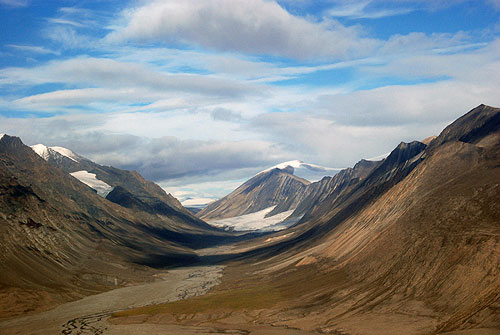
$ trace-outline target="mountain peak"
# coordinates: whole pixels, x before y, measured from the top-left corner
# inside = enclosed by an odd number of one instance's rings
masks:
[[[71,160],[78,163],[79,161],[79,156],[70,150],[66,148],[57,146],[49,147],[48,147],[43,144],[38,144],[31,146],[31,147],[35,153],[36,153],[45,160],[48,161],[50,157],[59,156],[57,155],[63,156],[70,159]]]
[[[275,173],[287,173],[293,175],[295,170],[295,169],[293,166],[289,165],[281,167],[276,167],[269,169],[266,170],[258,174]]]
[[[48,147],[42,144],[35,144],[37,145],[32,145],[31,147],[33,151],[45,160],[48,160],[50,156],[49,149]]]
[[[339,172],[342,168],[331,168],[309,163],[299,160],[291,160],[276,165],[262,171],[256,175],[267,173],[273,170],[280,170],[286,173],[292,174],[300,178],[305,179],[309,181],[316,181],[321,179],[326,176],[332,176]]]
[[[500,109],[482,104],[467,113],[445,128],[441,133],[431,144],[433,147],[451,141],[459,141],[469,143],[475,143],[493,132],[500,130]]]
[[[394,149],[386,159],[383,164],[390,165],[398,164],[402,162],[406,161],[417,155],[425,149],[426,145],[418,141],[413,141],[408,143],[402,142]]]
[[[259,173],[263,173],[268,172],[275,169],[284,170],[291,168],[292,168],[292,172],[291,172],[293,175],[294,168],[298,168],[305,164],[303,161],[297,160],[290,160],[292,161],[283,162],[262,171]]]
[[[11,148],[14,148],[23,147],[24,145],[20,138],[15,136],[11,136],[6,134],[1,134],[0,139],[0,143]]]

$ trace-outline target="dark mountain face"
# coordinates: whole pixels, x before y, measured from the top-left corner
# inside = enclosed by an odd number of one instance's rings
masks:
[[[332,177],[326,177],[319,181],[309,184],[303,191],[293,194],[283,202],[277,205],[275,209],[268,214],[270,216],[288,210],[295,209],[290,218],[297,218],[301,217],[318,204],[334,193],[339,194],[347,188],[351,187],[358,183],[368,175],[380,162],[361,160],[352,168],[344,169]]]
[[[214,202],[198,213],[197,216],[206,220],[227,218],[252,213],[274,206],[278,205],[297,194],[301,194],[310,183],[306,180],[297,177],[293,175],[293,168],[289,171],[276,168],[269,171],[263,172],[250,179],[224,198]]]
[[[467,143],[476,144],[491,134],[497,133],[500,129],[500,115],[497,108],[484,105],[480,105],[461,117],[444,129],[437,139],[432,142],[432,147],[436,147],[451,141],[458,141]]]
[[[119,187],[115,194],[110,196],[108,193],[107,199],[118,204],[128,208],[132,208],[131,197],[135,199],[134,209],[139,210],[144,210],[150,213],[174,217],[206,229],[214,229],[195,216],[191,212],[184,208],[178,200],[171,195],[166,193],[161,187],[154,183],[145,179],[137,172],[124,170],[109,166],[100,165],[68,150],[71,154],[67,156],[61,154],[52,148],[41,145],[36,145],[43,147],[38,150],[47,162],[67,173],[74,173],[78,171],[86,171],[90,173],[95,174],[97,179],[102,181],[114,188]],[[125,198],[115,195],[124,192],[129,192],[129,198],[125,201],[121,201]],[[136,205],[141,202],[141,206]]]
[[[116,279],[120,283],[140,280],[141,264],[162,267],[193,262],[198,259],[190,248],[203,246],[228,235],[204,225],[193,224],[191,218],[178,211],[171,216],[156,214],[168,208],[150,208],[151,203],[137,202],[145,208],[126,208],[105,200],[88,187],[62,170],[51,165],[37,155],[18,138],[5,135],[0,141],[0,244],[2,249],[0,267],[0,301],[9,302],[6,298],[13,290],[31,294],[25,298],[29,308],[35,308],[48,299],[71,299],[113,287]],[[4,306],[0,304],[0,313]],[[163,206],[161,201],[156,205]]]
[[[316,220],[320,223],[324,218],[329,218],[329,226],[334,226],[340,223],[348,217],[353,215],[367,205],[372,202],[389,189],[403,179],[420,163],[424,156],[423,150],[427,147],[425,144],[416,141],[409,143],[400,143],[391,153],[387,158],[380,162],[372,162],[368,165],[366,160],[359,163],[352,169],[346,169],[334,177],[329,188],[330,191],[322,194],[318,197],[306,207],[307,211],[299,224],[312,220]],[[323,234],[319,230],[318,234]]]

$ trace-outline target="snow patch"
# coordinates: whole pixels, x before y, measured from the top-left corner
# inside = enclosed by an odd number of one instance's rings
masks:
[[[280,169],[284,169],[290,166],[294,168],[298,168],[305,164],[307,164],[302,161],[298,160],[291,160],[293,161],[289,161],[278,164],[263,171],[260,173],[264,173],[272,170],[276,168]]]
[[[42,144],[37,144],[32,146],[31,145],[32,150],[45,160],[47,160],[56,153],[60,155],[64,156],[74,161],[74,162],[78,162],[77,158],[79,157],[75,154],[75,153],[68,149],[61,147],[56,146],[52,147],[48,147]]]
[[[277,206],[273,206],[260,211],[235,217],[211,221],[207,222],[211,225],[228,230],[243,231],[277,231],[282,230],[290,226],[298,220],[289,221],[291,220],[284,220],[292,214],[294,210],[283,212],[267,218],[265,216]]]
[[[5,134],[0,134],[0,141],[2,139]]]
[[[38,144],[31,146],[32,150],[41,157],[46,160],[48,160],[50,156],[49,148],[46,146],[42,144]]]
[[[87,171],[82,170],[76,172],[70,173],[71,175],[79,180],[83,183],[97,191],[100,196],[105,197],[112,191],[113,187],[102,181],[96,178],[96,174],[90,173]]]
[[[79,157],[75,154],[75,153],[68,149],[62,147],[54,146],[49,148],[68,158],[76,162],[78,162],[77,158]]]

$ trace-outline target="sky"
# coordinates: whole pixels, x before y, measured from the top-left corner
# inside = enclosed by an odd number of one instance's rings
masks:
[[[500,0],[162,0],[78,0],[0,0],[0,132],[21,137],[24,143],[66,147],[98,163],[137,171],[180,199],[215,199],[228,193],[245,180],[262,170],[284,161],[299,160],[332,168],[352,167],[357,161],[389,152],[402,141],[419,140],[438,133],[448,124],[480,103],[500,107]]]

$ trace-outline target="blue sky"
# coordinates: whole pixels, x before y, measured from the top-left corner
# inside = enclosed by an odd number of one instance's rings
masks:
[[[255,0],[73,1],[0,0],[0,132],[20,136],[26,144],[42,143],[67,147],[100,163],[136,170],[182,199],[220,197],[256,172],[283,161],[298,159],[330,167],[351,167],[359,159],[377,156],[391,150],[402,140],[421,139],[438,133],[448,123],[481,103],[500,106],[500,0],[494,0],[350,0]]]

